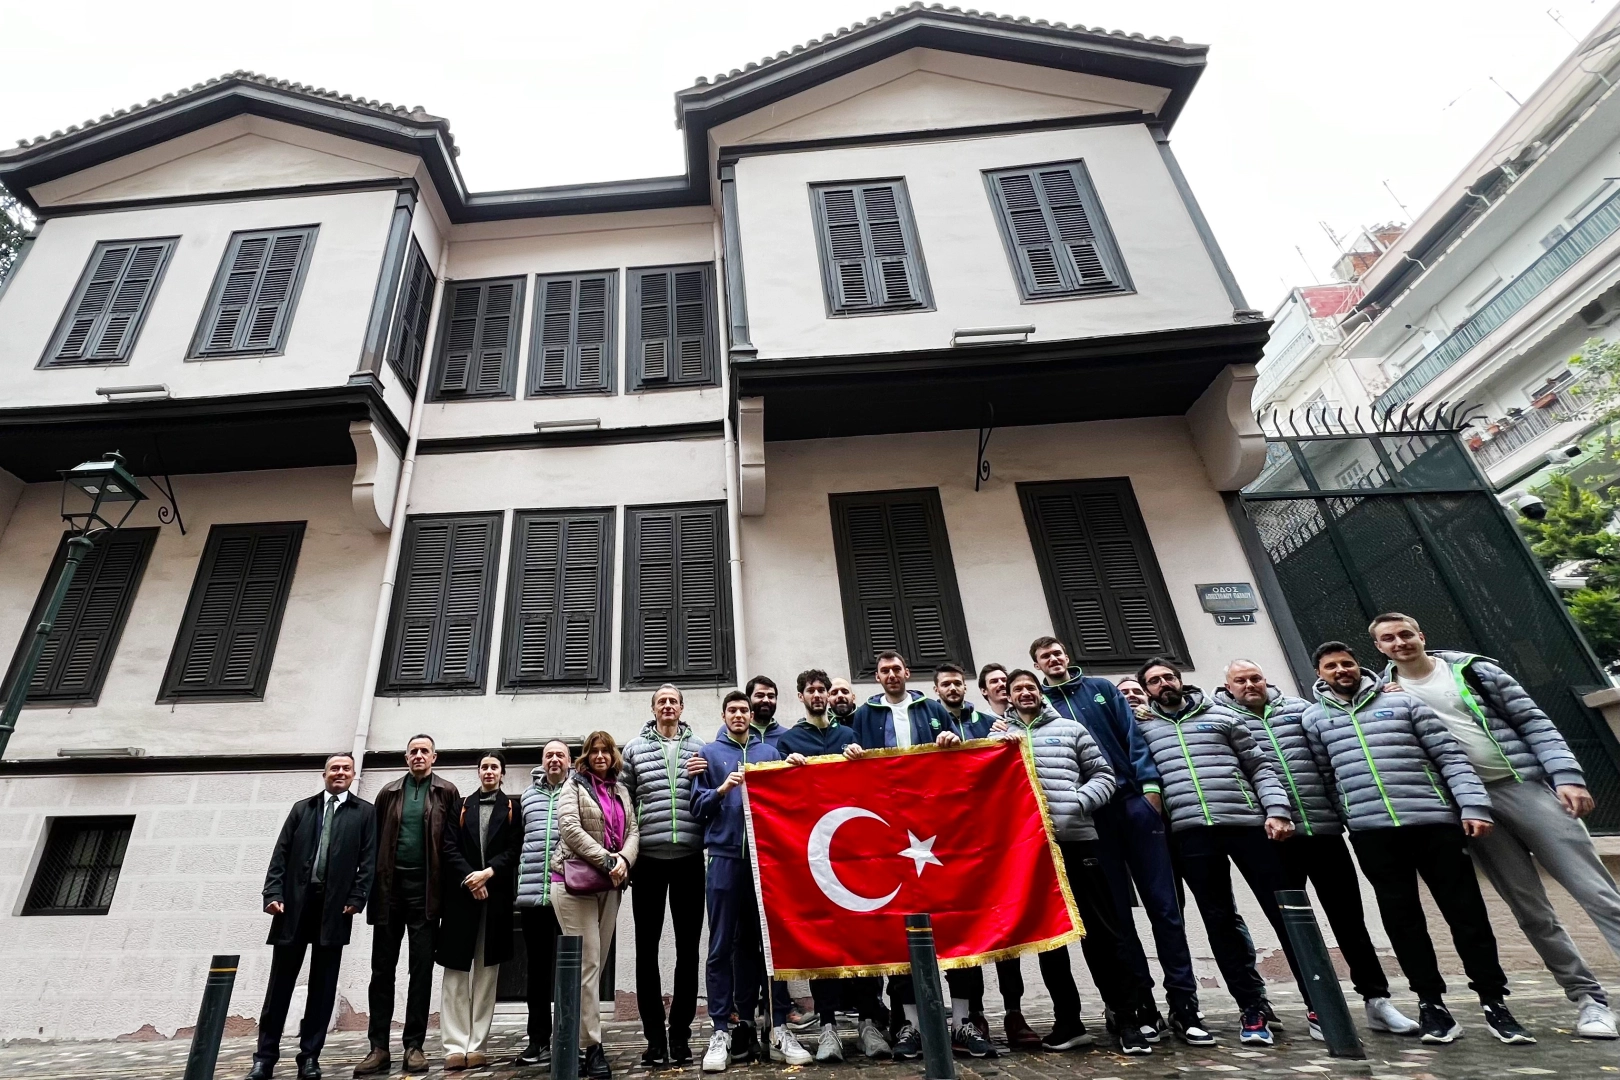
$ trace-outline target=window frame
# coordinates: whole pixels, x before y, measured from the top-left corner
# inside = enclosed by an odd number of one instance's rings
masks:
[[[433,308],[439,284],[432,267],[416,238],[412,236],[399,287],[393,322],[389,334],[386,356],[389,365],[414,400],[423,368],[431,365],[428,348],[433,328]],[[415,313],[408,310],[411,272],[420,261],[426,275],[425,304],[421,309],[421,327],[413,329],[410,325]],[[408,330],[420,337],[420,350],[414,366],[408,369],[400,357],[404,337]]]
[[[627,391],[633,393],[699,389],[719,386],[721,382],[722,345],[718,333],[718,300],[715,265],[712,261],[631,267],[626,270],[626,312],[624,337]],[[643,374],[641,343],[641,285],[644,276],[656,273],[671,273],[700,269],[704,276],[704,352],[705,374],[701,380],[681,381],[674,377],[649,383]],[[674,341],[674,317],[672,312],[670,340]],[[672,294],[670,302],[672,308],[675,302]]]
[[[1129,477],[1106,477],[1019,482],[1017,490],[1032,553],[1040,576],[1054,633],[1063,640],[1073,661],[1088,667],[1109,670],[1130,670],[1155,655],[1167,656],[1181,664],[1190,664],[1190,656],[1174,605],[1171,599],[1154,546]],[[1048,544],[1039,528],[1035,499],[1043,492],[1063,490],[1113,493],[1119,497],[1124,523],[1143,572],[1144,586],[1161,633],[1162,648],[1142,652],[1118,651],[1102,656],[1083,652],[1069,621],[1057,572],[1049,557]],[[1101,564],[1096,567],[1101,581]]]
[[[129,364],[140,333],[149,315],[181,237],[173,236],[97,241],[36,365],[36,369],[46,369],[123,366]],[[73,322],[73,315],[88,290],[103,252],[109,248],[127,245],[133,247],[164,244],[164,251],[155,270],[143,304],[127,331],[118,357],[110,359],[55,359]],[[109,293],[108,308],[97,317],[96,324],[105,333],[114,290]],[[127,264],[118,279],[121,283],[128,268]],[[87,335],[87,346],[91,335]]]
[[[621,672],[618,687],[624,691],[653,689],[666,683],[685,688],[723,687],[736,683],[734,596],[731,589],[729,539],[724,501],[697,500],[677,503],[643,504],[624,507],[623,580],[621,611]],[[639,593],[639,516],[644,513],[676,513],[701,509],[716,515],[717,632],[720,655],[719,672],[713,675],[682,672],[672,675],[647,675],[643,673],[641,642],[635,638]],[[678,615],[683,606],[678,603],[672,606]]]
[[[929,541],[939,573],[943,633],[949,654],[947,660],[969,670],[974,669],[969,632],[965,616],[938,487],[828,493],[828,501],[847,651],[852,679],[871,681],[876,673],[876,651],[863,616],[859,581],[856,575],[848,518],[849,507],[875,503],[886,506],[898,502],[921,501],[930,527]],[[917,637],[915,627],[909,624],[897,635],[900,639],[899,650],[915,674],[931,673],[935,667],[922,661],[905,639]],[[891,532],[890,558],[897,558]]]
[[[440,303],[440,312],[435,336],[434,353],[429,369],[429,381],[426,400],[435,403],[442,402],[515,400],[518,369],[522,361],[522,339],[526,305],[528,274],[520,274],[466,279],[446,279],[438,285],[444,298]],[[440,388],[449,345],[449,331],[453,313],[453,289],[473,285],[484,287],[507,283],[515,284],[514,308],[508,346],[509,352],[502,369],[501,386],[497,391],[481,392],[471,390],[446,393]],[[469,386],[473,376],[469,371]]]
[[[243,357],[260,357],[284,355],[320,230],[319,223],[304,225],[269,227],[234,231],[227,241],[186,355],[186,361],[207,361]],[[271,345],[263,349],[240,349],[205,351],[205,343],[229,278],[233,254],[247,238],[262,235],[268,237],[268,246],[273,246],[276,236],[303,233],[306,238],[291,282],[279,331]],[[255,289],[262,287],[263,277],[262,271]]]
[[[986,192],[1007,256],[1009,268],[1024,304],[1082,300],[1135,294],[1136,290],[1121,249],[1083,157],[1033,164],[999,167],[981,171]],[[1086,291],[1071,289],[1060,292],[1035,292],[1031,281],[1026,276],[1014,229],[997,186],[997,179],[1004,175],[1061,167],[1073,168],[1080,200],[1098,248],[1101,261],[1118,275],[1111,288]],[[1054,238],[1054,245],[1061,242]]]
[[[514,511],[508,549],[507,590],[502,605],[502,636],[498,687],[500,693],[540,693],[608,689],[612,678],[613,569],[616,561],[616,508],[612,507],[518,509]],[[600,661],[600,676],[581,679],[524,679],[517,674],[520,640],[517,623],[521,601],[522,553],[520,543],[525,523],[535,520],[562,520],[592,518],[601,522],[602,537],[597,586],[597,631],[593,646]]]
[[[618,329],[620,298],[619,268],[576,272],[536,274],[534,282],[534,299],[529,320],[529,347],[527,351],[527,370],[524,381],[526,398],[549,398],[569,396],[614,395],[618,386]],[[545,288],[549,282],[572,281],[574,285],[575,306],[572,316],[572,339],[577,339],[577,304],[578,288],[581,279],[603,277],[607,279],[605,300],[607,317],[604,337],[605,354],[603,358],[605,385],[594,387],[565,386],[561,388],[548,388],[539,386],[543,329]],[[577,340],[569,347],[578,350]],[[565,360],[565,385],[568,379]]]
[[[904,175],[852,180],[811,182],[807,185],[822,282],[825,316],[838,319],[893,315],[935,311],[936,306],[925,258],[909,195],[909,188]],[[820,191],[847,187],[857,189],[892,184],[896,190],[897,217],[912,260],[916,268],[918,300],[914,303],[887,305],[878,304],[857,308],[840,308],[837,301],[838,287],[828,225]]]
[[[374,695],[382,697],[482,696],[486,693],[494,630],[498,611],[498,585],[506,514],[499,510],[407,515],[403,528],[407,530],[403,537],[395,572],[396,585],[390,602],[389,620]],[[391,674],[397,665],[408,587],[409,568],[414,557],[416,535],[423,522],[453,521],[461,519],[480,519],[493,524],[493,537],[485,557],[485,579],[483,587],[481,624],[478,629],[475,655],[469,665],[475,673],[474,680],[465,685],[401,683],[393,681]]]
[[[40,853],[22,895],[22,902],[16,912],[18,916],[34,917],[95,916],[108,914],[128,851],[136,815],[60,815],[47,818],[39,849]],[[116,854],[116,862],[101,868],[102,884],[98,892],[107,892],[107,903],[103,905],[72,907],[48,907],[35,904],[35,894],[42,884],[41,875],[52,856],[53,846],[70,842],[64,837],[59,840],[58,829],[71,830],[79,834],[88,832],[97,827],[113,836],[123,833],[123,841]],[[108,842],[105,836],[97,847]],[[110,884],[105,880],[110,873]]]
[[[277,522],[218,523],[211,526],[202,551],[161,683],[157,703],[262,701],[265,696],[283,619],[297,572],[307,521],[281,521]],[[265,623],[265,642],[260,663],[251,685],[241,690],[222,690],[217,687],[189,690],[180,685],[186,659],[181,647],[191,641],[206,593],[209,576],[218,559],[218,545],[238,531],[257,536],[283,532],[290,537],[286,571]]]

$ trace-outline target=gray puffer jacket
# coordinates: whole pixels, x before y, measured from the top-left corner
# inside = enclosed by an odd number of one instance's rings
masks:
[[[1366,675],[1349,703],[1337,698],[1322,679],[1315,684],[1316,700],[1301,718],[1313,754],[1342,820],[1351,832],[1420,824],[1457,824],[1460,816],[1476,820],[1491,821],[1490,799],[1460,746],[1442,720],[1412,694],[1385,690],[1383,678]]]
[[[1162,794],[1172,831],[1205,826],[1262,826],[1267,817],[1290,818],[1290,803],[1273,770],[1244,723],[1232,714],[1213,710],[1198,687],[1184,686],[1185,702],[1174,717],[1163,712],[1156,701],[1138,722],[1161,777]]]
[[[1010,727],[998,737],[1026,739],[1030,744],[1039,782],[1046,801],[1056,839],[1065,842],[1097,840],[1097,833],[1091,817],[1095,811],[1109,802],[1117,787],[1115,774],[1083,724],[1063,717],[1049,704],[1043,702],[1043,713],[1027,724],[1014,708],[1004,718]]]
[[[1473,654],[1438,650],[1428,654],[1449,667],[1466,706],[1478,718],[1519,781],[1551,781],[1552,785],[1586,785],[1582,768],[1560,732],[1521,684],[1492,660]]]
[[[552,898],[552,877],[549,867],[561,835],[558,820],[558,798],[568,779],[555,786],[547,784],[543,767],[535,767],[531,774],[533,782],[522,794],[520,803],[523,820],[523,834],[514,904],[518,908],[536,908],[550,905]]]
[[[1268,702],[1257,714],[1231,696],[1223,686],[1214,693],[1210,712],[1234,716],[1245,724],[1280,780],[1291,805],[1292,816],[1300,836],[1342,834],[1343,828],[1311,751],[1301,720],[1310,703],[1302,698],[1287,696],[1274,687],[1268,688]]]
[[[686,763],[695,755],[700,755],[704,744],[685,723],[681,723],[675,738],[667,739],[660,734],[655,722],[649,722],[638,736],[624,746],[621,780],[629,792],[639,820],[640,836],[640,857],[664,860],[701,854],[703,850],[703,828],[690,816],[691,780],[686,771]]]

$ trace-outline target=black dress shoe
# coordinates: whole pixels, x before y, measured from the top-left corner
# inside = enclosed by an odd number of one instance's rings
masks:
[[[245,1080],[270,1080],[275,1064],[255,1059]]]
[[[300,1061],[298,1065],[298,1080],[321,1080],[322,1072],[317,1059],[310,1058]]]

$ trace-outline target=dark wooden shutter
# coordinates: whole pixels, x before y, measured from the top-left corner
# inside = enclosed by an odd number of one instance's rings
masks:
[[[972,659],[937,489],[921,490],[830,495],[851,668],[858,678],[875,674],[875,653],[890,648],[900,652],[914,671],[928,671],[947,660],[971,669]]]
[[[529,394],[605,391],[613,387],[616,272],[595,274],[544,277],[539,280],[530,358]]]
[[[127,360],[176,240],[172,238],[97,244],[43,360],[45,364],[108,363]]]
[[[497,564],[501,517],[500,513],[409,518],[407,522],[379,691],[392,694],[414,691],[481,692],[484,684]]]
[[[513,393],[524,283],[522,278],[451,283],[445,305],[445,323],[440,346],[436,389],[438,397],[508,397]]]
[[[164,681],[160,700],[258,698],[263,696],[305,526],[303,522],[215,526],[211,529]]]
[[[1159,653],[1185,659],[1186,648],[1129,481],[1124,479],[1019,484],[1019,493],[1054,625],[1075,661],[1083,665],[1137,663]]]
[[[1043,167],[995,172],[988,177],[999,211],[1004,234],[1026,297],[1081,296],[1124,291],[1130,287],[1116,246],[1110,234],[1083,164],[1076,162]]]
[[[635,387],[679,385],[711,385],[717,381],[717,348],[714,327],[712,266],[706,265],[636,270],[632,272],[632,356]]]
[[[815,188],[825,280],[831,307],[835,314],[928,306],[927,288],[903,182],[895,181],[872,184]]]
[[[198,356],[275,352],[282,347],[316,232],[316,227],[237,233],[230,242],[192,353]]]
[[[630,686],[665,681],[716,683],[731,679],[730,593],[723,503],[688,506],[627,508],[625,647],[625,684]]]
[[[584,687],[605,686],[608,678],[608,605],[611,593],[612,510],[527,511],[516,514],[510,569],[501,684],[503,690],[553,686]]]
[[[156,527],[95,533],[92,547],[81,562],[38,661],[27,696],[28,702],[67,702],[93,704],[97,699],[157,534]],[[55,588],[65,561],[66,539],[65,535],[51,563],[0,694],[6,693]]]
[[[403,282],[398,312],[388,351],[388,360],[410,390],[414,393],[425,349],[436,283],[425,256],[413,239]]]

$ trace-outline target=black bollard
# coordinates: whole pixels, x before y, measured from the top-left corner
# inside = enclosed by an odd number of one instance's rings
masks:
[[[577,935],[562,935],[557,939],[554,970],[554,1005],[551,1080],[578,1080],[579,1071],[581,1011],[582,937]]]
[[[213,955],[184,1074],[184,1080],[214,1080],[219,1050],[239,962],[239,955]]]
[[[1355,1028],[1336,973],[1307,895],[1303,890],[1278,890],[1275,894],[1296,959],[1303,969],[1301,974],[1312,996],[1307,1008],[1315,1010],[1330,1056],[1363,1059],[1366,1054]]]
[[[905,917],[911,966],[911,973],[923,1050],[925,1080],[955,1080],[956,1074],[951,1039],[937,962],[931,919],[928,914],[912,914]]]

